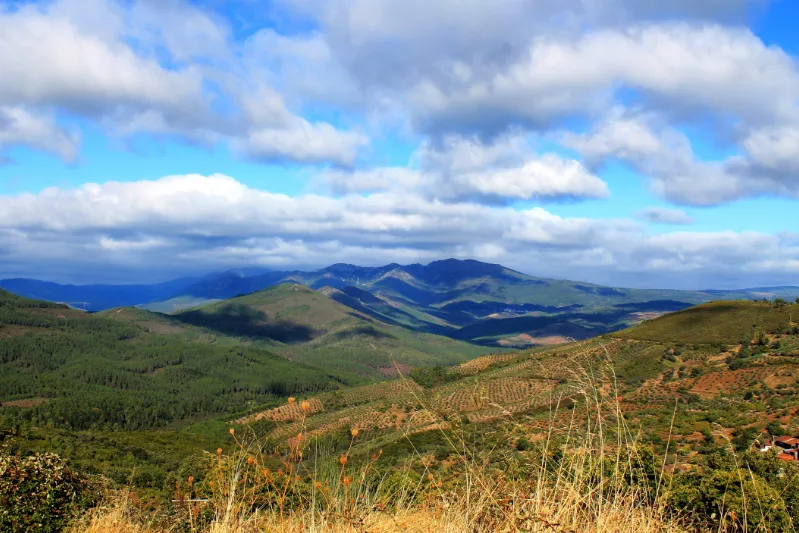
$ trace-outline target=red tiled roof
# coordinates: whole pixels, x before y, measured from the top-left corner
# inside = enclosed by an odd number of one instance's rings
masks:
[[[789,436],[783,436],[775,439],[775,443],[781,444],[785,444],[790,446],[799,445],[799,438],[797,438]]]
[[[794,456],[786,453],[781,453],[776,457],[779,459],[787,461],[791,461],[795,460]]]

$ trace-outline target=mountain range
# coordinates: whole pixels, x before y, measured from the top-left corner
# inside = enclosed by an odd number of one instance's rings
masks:
[[[486,345],[518,347],[562,342],[569,339],[582,339],[617,330],[664,313],[715,300],[793,298],[799,297],[799,287],[785,287],[694,291],[663,289],[636,289],[609,287],[581,282],[533,277],[500,265],[468,260],[447,259],[424,265],[419,264],[372,267],[338,264],[314,271],[280,271],[257,268],[245,268],[210,274],[199,278],[183,278],[163,283],[146,285],[64,285],[27,279],[0,280],[0,287],[25,297],[65,303],[91,312],[122,306],[134,306],[158,312],[171,313],[255,292],[281,284],[290,283],[306,286],[357,312],[386,324]]]

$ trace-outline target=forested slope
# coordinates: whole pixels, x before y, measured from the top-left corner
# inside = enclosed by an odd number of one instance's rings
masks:
[[[21,417],[40,423],[76,429],[95,427],[141,429],[162,426],[178,420],[241,410],[250,402],[263,403],[285,395],[321,391],[339,386],[344,380],[329,372],[288,360],[259,347],[190,342],[176,335],[155,335],[135,325],[70,309],[61,305],[25,299],[0,290],[0,401],[8,418]]]

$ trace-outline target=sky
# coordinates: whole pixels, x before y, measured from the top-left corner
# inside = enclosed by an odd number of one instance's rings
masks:
[[[150,282],[238,267],[316,268],[339,262],[369,266],[428,262],[453,257],[499,263],[529,274],[629,287],[732,288],[799,284],[799,1],[783,0],[58,0],[46,2],[0,0],[0,278],[25,277],[72,283]]]

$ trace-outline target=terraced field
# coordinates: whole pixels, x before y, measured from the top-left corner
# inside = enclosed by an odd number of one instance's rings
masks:
[[[619,341],[598,341],[561,347],[543,352],[539,349],[521,353],[486,356],[452,369],[452,373],[463,377],[454,382],[426,390],[408,378],[332,392],[293,401],[289,404],[240,419],[239,424],[265,419],[279,424],[268,435],[278,441],[294,438],[301,433],[307,436],[319,435],[344,428],[377,429],[395,432],[397,437],[437,427],[447,427],[452,416],[460,416],[471,422],[483,422],[524,413],[554,404],[580,391],[574,378],[579,375],[578,369],[608,354],[607,343],[612,351]]]
[[[746,425],[756,428],[770,421],[789,423],[799,414],[792,400],[799,390],[799,360],[789,348],[799,344],[799,334],[769,331],[765,344],[745,340],[749,345],[730,343],[688,344],[674,341],[670,327],[687,323],[685,314],[676,321],[672,316],[656,319],[631,331],[554,347],[483,356],[450,368],[438,385],[426,388],[407,378],[320,394],[306,399],[306,410],[301,410],[301,397],[292,404],[254,415],[239,422],[266,419],[278,423],[268,436],[283,443],[301,434],[311,436],[349,429],[378,430],[382,443],[389,444],[432,429],[445,429],[464,423],[495,424],[509,419],[531,430],[531,434],[542,438],[551,431],[561,431],[584,418],[591,402],[614,403],[631,423],[653,428],[649,434],[669,438],[662,430],[678,412],[674,436],[687,451],[685,457],[695,457],[698,449],[714,441],[714,432],[731,439],[736,428]],[[713,329],[715,337],[754,339],[751,333],[768,321],[750,322],[752,330],[722,333],[717,304],[701,312],[701,334]],[[747,319],[751,316],[749,306],[734,304],[728,312],[740,322],[741,306]],[[765,317],[781,316],[758,304]],[[750,402],[752,410],[740,409],[743,403]]]

